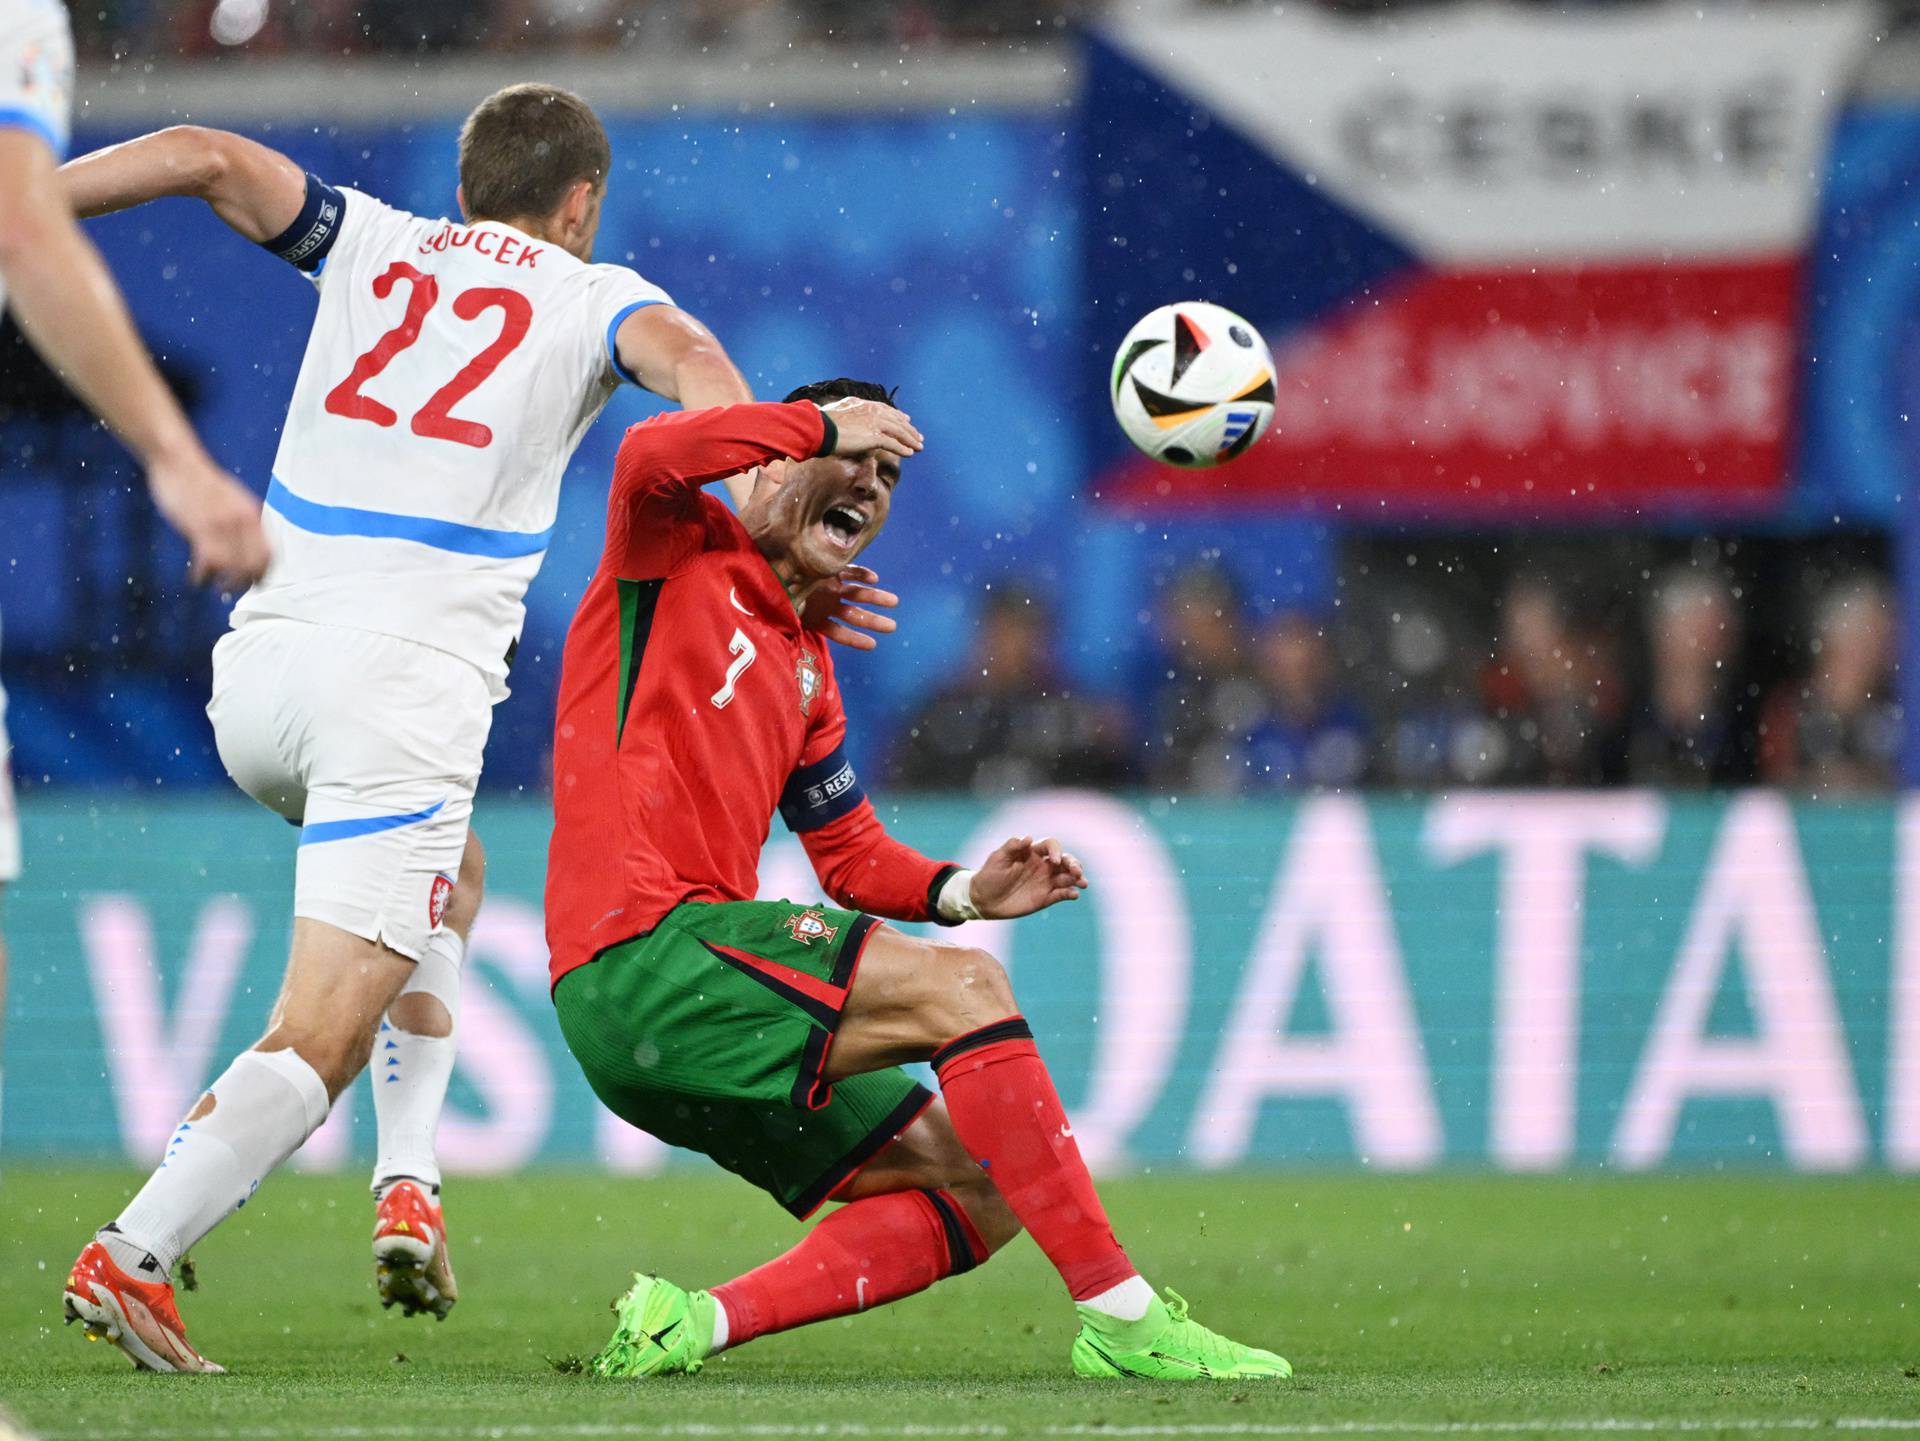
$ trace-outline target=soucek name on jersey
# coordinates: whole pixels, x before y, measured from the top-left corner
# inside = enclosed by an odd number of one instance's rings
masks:
[[[741,522],[701,486],[776,458],[805,459],[823,445],[825,426],[819,407],[803,402],[743,405],[664,415],[630,428],[620,448],[609,503],[606,549],[569,630],[557,709],[554,755],[555,828],[550,849],[546,907],[553,982],[612,945],[646,932],[681,901],[740,902],[756,895],[758,861],[776,809],[799,836],[827,893],[839,904],[898,920],[928,920],[939,888],[957,867],[925,857],[887,835],[844,755],[845,715],[827,642],[805,627],[789,595]]]

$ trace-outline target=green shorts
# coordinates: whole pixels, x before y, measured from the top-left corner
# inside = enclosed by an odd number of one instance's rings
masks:
[[[622,1119],[670,1144],[700,1152],[774,1196],[795,1216],[807,1217],[926,1108],[933,1095],[898,1067],[828,1083],[822,1075],[841,1010],[876,919],[819,905],[754,901],[680,904],[646,935],[614,946],[561,978],[553,994],[563,1036],[599,1099]]]

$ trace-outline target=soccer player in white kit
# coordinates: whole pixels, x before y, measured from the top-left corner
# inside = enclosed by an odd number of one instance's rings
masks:
[[[315,1128],[364,1065],[380,1021],[377,1257],[384,1300],[442,1315],[453,1300],[432,1142],[452,1063],[460,959],[481,888],[482,859],[467,827],[493,704],[504,698],[523,602],[554,527],[561,476],[581,437],[623,379],[696,408],[752,398],[713,335],[629,268],[588,263],[610,162],[606,133],[584,101],[551,86],[521,85],[494,94],[468,117],[460,137],[461,222],[413,215],[304,173],[277,152],[227,133],[181,126],[98,152],[66,167],[67,193],[84,216],[182,193],[203,199],[230,225],[312,277],[319,309],[290,406],[266,503],[274,566],[236,608],[233,631],[217,646],[211,715],[224,764],[247,793],[300,826],[292,958],[266,1036],[234,1062],[182,1122],[159,1169],[116,1221],[83,1250],[63,1292],[66,1311],[150,1370],[217,1370],[188,1343],[167,1281],[176,1258],[234,1210]]]
[[[67,146],[75,60],[67,13],[56,0],[0,0],[0,310],[11,301],[16,318],[38,352],[133,451],[146,470],[151,494],[163,514],[190,541],[194,575],[244,586],[262,574],[268,556],[257,501],[209,458],[147,354],[102,258],[75,223],[55,170]],[[20,875],[21,853],[8,761],[4,689],[0,687],[0,892]],[[6,951],[0,943],[0,1013],[5,1012]]]

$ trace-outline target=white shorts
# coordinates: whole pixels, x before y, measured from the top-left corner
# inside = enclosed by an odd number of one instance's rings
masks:
[[[11,774],[11,742],[5,726],[6,698],[4,687],[0,685],[0,886],[18,879],[21,872],[22,853],[19,823]]]
[[[294,913],[377,941],[417,961],[440,922],[462,855],[491,718],[488,681],[478,668],[444,651],[385,635],[279,618],[260,618],[226,634],[214,649],[214,688],[208,710],[222,761],[234,781],[257,801],[302,827],[296,866]]]

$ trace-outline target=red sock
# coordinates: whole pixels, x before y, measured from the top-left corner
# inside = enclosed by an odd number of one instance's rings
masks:
[[[1017,1014],[954,1039],[932,1058],[957,1136],[994,1182],[1004,1200],[1062,1276],[1076,1302],[1092,1297],[1138,1274],[1114,1236],[1049,1075],[1034,1046],[1028,1024]]]
[[[897,1192],[856,1201],[825,1217],[791,1251],[713,1290],[728,1319],[728,1349],[760,1336],[868,1309],[920,1292],[940,1279],[968,1271],[987,1257],[987,1246],[953,1195],[942,1190]]]

